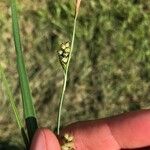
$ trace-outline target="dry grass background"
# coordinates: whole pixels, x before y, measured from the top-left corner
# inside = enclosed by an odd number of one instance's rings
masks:
[[[94,0],[90,1],[83,1],[79,17],[75,45],[75,49],[71,63],[70,71],[62,117],[63,125],[79,120],[92,119],[110,116],[129,111],[145,108],[149,108],[150,104],[150,15],[150,2],[147,0],[116,0],[112,1],[108,0]],[[21,33],[25,59],[29,78],[37,114],[39,126],[44,127],[48,127],[54,129],[56,126],[59,98],[62,86],[63,74],[56,52],[60,43],[70,39],[73,23],[73,14],[74,12],[73,1],[61,0],[19,0],[20,19]],[[5,69],[12,90],[16,99],[16,104],[21,115],[22,113],[22,106],[15,61],[16,57],[12,37],[10,7],[8,2],[1,0],[0,5],[0,62]],[[17,144],[21,150],[22,145],[21,136],[13,118],[14,117],[2,84],[0,80],[0,149],[3,142],[7,142]]]

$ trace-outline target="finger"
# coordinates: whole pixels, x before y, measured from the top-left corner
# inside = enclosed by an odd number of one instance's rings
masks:
[[[62,130],[61,135],[63,135],[66,133],[68,133],[74,136],[74,141],[76,149],[76,150],[80,150],[88,148],[91,150],[99,150],[100,147],[101,149],[102,150],[118,150],[122,148],[127,149],[131,149],[143,147],[148,146],[150,145],[150,129],[149,131],[150,123],[150,110],[143,110],[136,112],[132,112],[114,117],[92,121],[87,121],[74,123],[68,126],[64,129]]]
[[[112,134],[122,149],[123,148],[137,148],[141,147],[150,146],[150,110],[142,110],[135,112],[131,112],[126,114],[111,118],[107,119],[107,123],[109,126],[112,133]]]
[[[70,125],[65,128],[61,131],[61,134],[62,136],[67,133],[68,134],[73,136],[74,138],[73,143],[74,141],[74,144],[75,150],[82,150],[86,149],[93,150],[114,150],[119,150],[120,148],[119,144],[116,141],[112,135],[108,126],[105,120],[103,119],[99,120],[89,121],[80,122],[77,122]]]
[[[30,150],[60,150],[60,146],[58,141],[56,137],[53,132],[52,132],[48,129],[44,128],[42,129],[38,129],[35,134],[32,141]]]

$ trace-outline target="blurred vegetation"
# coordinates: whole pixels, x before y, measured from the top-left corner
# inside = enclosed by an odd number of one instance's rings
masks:
[[[129,111],[150,107],[150,18],[150,0],[93,0],[91,1],[83,1],[81,6],[75,43],[75,49],[71,63],[69,77],[63,110],[62,119],[63,125],[80,120],[100,118],[114,115]],[[38,116],[39,126],[55,129],[57,116],[59,99],[62,86],[63,72],[59,63],[56,51],[59,49],[59,44],[70,39],[73,25],[74,1],[62,0],[31,0],[20,1],[19,4],[21,33],[25,59],[29,78],[35,105]],[[0,0],[0,62],[4,68],[16,99],[16,104],[21,115],[22,113],[22,107],[16,67],[16,58],[12,36],[10,6],[5,0]],[[21,146],[22,142],[20,133],[15,122],[11,108],[7,100],[3,86],[0,80],[0,141],[7,140]]]

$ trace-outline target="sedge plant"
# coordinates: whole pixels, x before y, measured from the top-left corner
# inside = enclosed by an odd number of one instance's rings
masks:
[[[69,42],[63,43],[61,46],[61,50],[59,51],[58,52],[59,59],[63,69],[64,73],[63,85],[61,94],[60,99],[59,109],[58,113],[57,126],[57,132],[58,136],[60,132],[60,127],[61,117],[62,107],[64,99],[66,87],[67,82],[68,78],[68,76],[69,66],[73,50],[74,46],[74,44],[76,29],[77,19],[79,11],[81,0],[76,0],[76,3],[75,14],[73,28],[71,43],[71,47],[69,46]]]
[[[16,120],[19,128],[21,131],[26,147],[26,149],[30,149],[29,148],[35,132],[38,128],[37,120],[35,110],[33,103],[31,92],[29,85],[29,82],[25,66],[25,63],[23,55],[23,51],[21,41],[19,25],[18,10],[17,0],[10,0],[12,19],[12,26],[14,42],[16,54],[17,71],[18,71],[21,94],[22,98],[23,108],[24,117],[26,125],[26,129],[23,125],[24,123],[21,122],[21,118],[17,109],[15,105],[15,100],[11,91],[9,87],[9,83],[4,72],[4,70],[0,64],[0,76],[2,79],[5,89],[7,95],[15,115]],[[57,134],[59,134],[60,130],[60,124],[61,116],[62,104],[63,104],[66,87],[66,85],[68,77],[69,66],[73,50],[75,37],[77,20],[81,0],[76,0],[76,4],[75,15],[74,20],[72,37],[71,42],[71,47],[68,41],[64,44],[62,44],[61,51],[58,52],[59,58],[64,71],[64,79],[62,91],[60,99],[57,124]]]

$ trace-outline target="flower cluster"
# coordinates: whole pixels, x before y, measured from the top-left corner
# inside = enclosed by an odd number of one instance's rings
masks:
[[[65,134],[62,139],[63,145],[61,146],[61,150],[75,150],[75,148],[73,140],[73,136],[68,134]]]
[[[67,65],[70,53],[70,43],[68,42],[63,43],[61,45],[61,49],[58,51],[57,51],[59,58],[61,64],[64,70],[66,69],[66,65]]]

